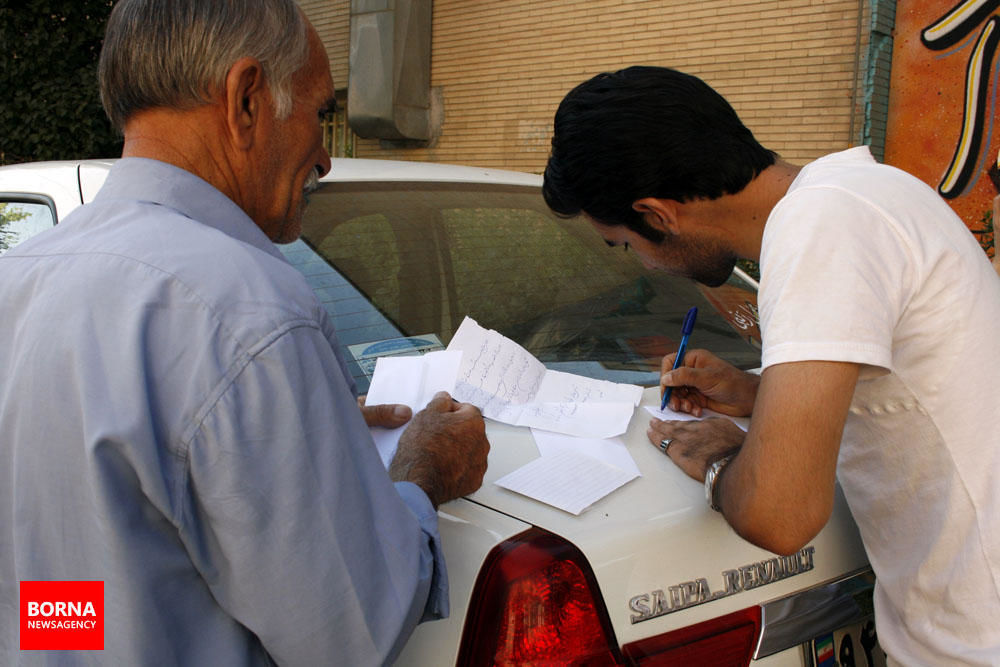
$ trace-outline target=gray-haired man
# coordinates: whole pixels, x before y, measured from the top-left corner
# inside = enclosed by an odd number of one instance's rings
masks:
[[[110,19],[100,65],[102,100],[125,139],[123,156],[94,202],[0,259],[0,490],[0,663],[86,661],[103,664],[376,664],[393,660],[418,621],[447,615],[447,582],[437,529],[436,505],[479,488],[488,449],[482,417],[475,408],[440,395],[411,421],[387,476],[368,433],[366,422],[399,425],[411,414],[358,408],[330,321],[304,281],[272,245],[298,237],[306,184],[331,167],[321,141],[319,118],[332,104],[333,85],[320,39],[291,0],[119,0]],[[23,653],[18,650],[17,582],[32,580],[103,580],[106,650],[93,653]]]

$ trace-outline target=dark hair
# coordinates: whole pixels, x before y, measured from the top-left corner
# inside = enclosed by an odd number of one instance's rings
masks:
[[[548,206],[559,215],[572,216],[582,212],[605,225],[623,225],[655,242],[662,240],[662,234],[648,226],[631,204],[646,196],[685,202],[695,199],[712,199],[739,192],[757,175],[775,162],[776,154],[760,145],[724,98],[697,77],[662,67],[636,66],[610,73],[602,73],[576,87],[564,97],[555,115],[551,154],[544,175],[543,193]]]

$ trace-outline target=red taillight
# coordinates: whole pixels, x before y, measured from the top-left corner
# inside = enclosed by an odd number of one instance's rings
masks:
[[[473,592],[458,659],[458,665],[514,665],[547,664],[600,666],[621,664],[621,657],[603,601],[588,563],[580,551],[570,543],[541,529],[533,528],[497,546],[488,556]]]
[[[697,665],[701,667],[746,667],[750,663],[756,648],[761,626],[761,615],[759,605],[661,635],[629,644],[622,649],[630,662],[645,667],[684,665]]]

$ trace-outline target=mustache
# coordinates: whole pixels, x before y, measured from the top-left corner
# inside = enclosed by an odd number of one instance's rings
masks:
[[[319,180],[320,176],[318,167],[314,167],[309,173],[303,185],[303,192],[308,195],[315,191],[319,186]]]

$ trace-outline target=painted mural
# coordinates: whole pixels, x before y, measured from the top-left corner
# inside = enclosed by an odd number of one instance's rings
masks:
[[[938,190],[979,239],[989,256],[994,256],[992,213],[993,201],[1000,191],[1000,171],[997,164],[1000,139],[997,135],[998,49],[1000,42],[1000,0],[897,0],[891,78],[885,161],[914,174]]]

